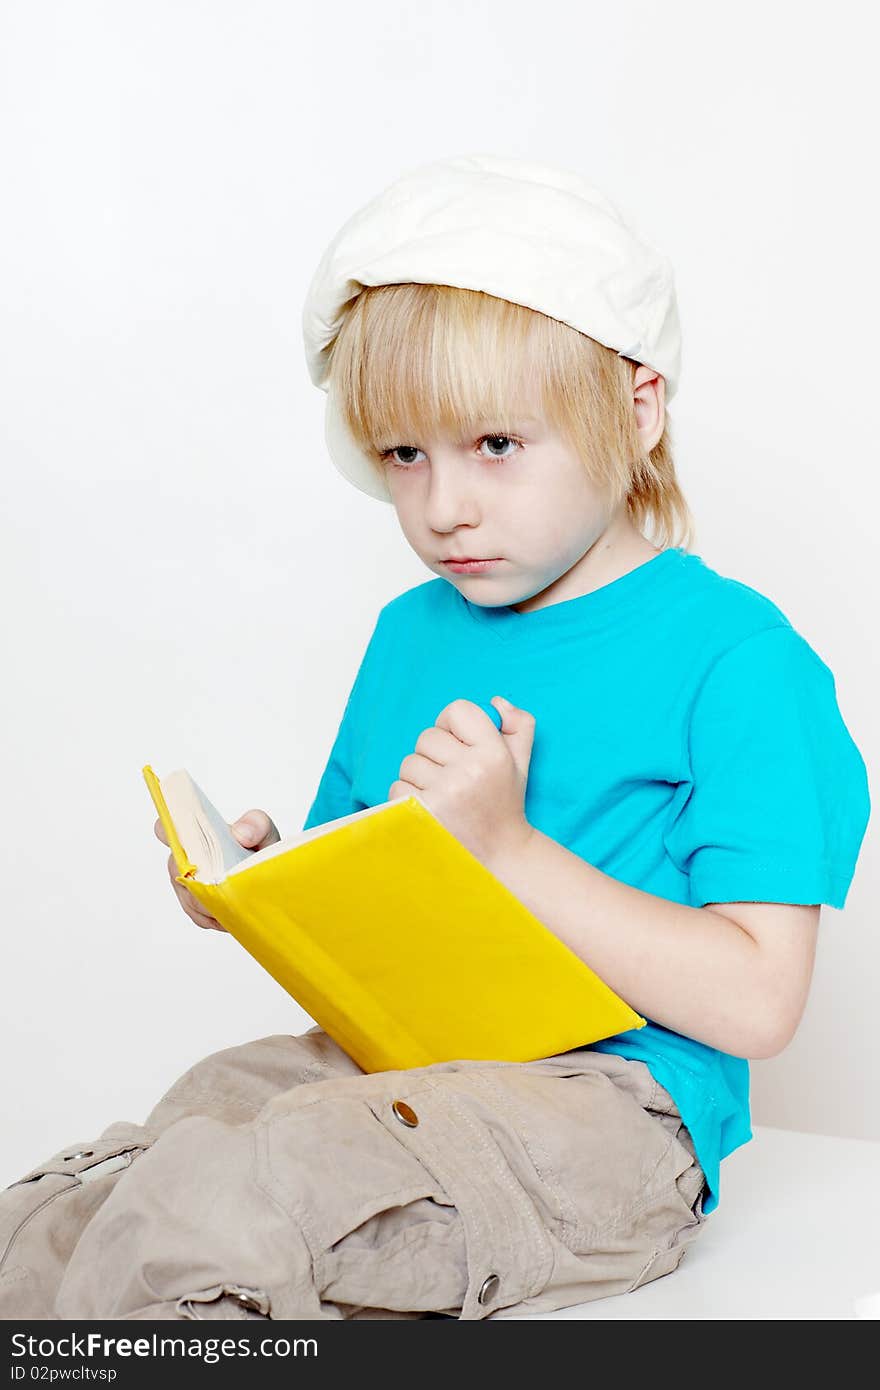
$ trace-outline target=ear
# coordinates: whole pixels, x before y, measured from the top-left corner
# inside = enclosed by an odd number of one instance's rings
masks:
[[[659,441],[665,428],[665,379],[653,369],[641,363],[633,376],[633,396],[637,427],[642,448],[645,454],[649,454]]]

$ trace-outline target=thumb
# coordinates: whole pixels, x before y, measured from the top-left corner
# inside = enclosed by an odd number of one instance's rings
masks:
[[[507,738],[515,762],[523,775],[527,774],[532,751],[535,727],[535,718],[531,713],[514,705],[503,697],[493,696],[491,702],[502,715],[501,733]]]
[[[254,848],[261,844],[266,837],[271,827],[271,823],[265,813],[257,811],[251,811],[240,817],[231,827],[240,844],[246,848]]]

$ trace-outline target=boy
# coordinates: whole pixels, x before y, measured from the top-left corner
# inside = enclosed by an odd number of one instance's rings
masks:
[[[260,1040],[207,1057],[177,1081],[141,1126],[118,1122],[93,1143],[58,1155],[4,1194],[9,1242],[0,1290],[14,1316],[152,1318],[504,1317],[628,1291],[674,1270],[719,1200],[721,1159],[749,1138],[748,1058],[773,1056],[792,1038],[806,1002],[822,902],[842,908],[870,811],[865,767],[837,709],[833,675],[770,599],[718,574],[674,540],[689,518],[673,472],[666,403],[678,383],[679,339],[670,268],[575,173],[478,155],[438,162],[405,176],[353,216],[330,245],[312,281],[303,320],[312,381],[327,389],[327,441],[334,464],[360,489],[394,505],[404,536],[435,577],[384,605],[362,661],[305,827],[413,791],[530,909],[649,1021],[643,1028],[554,1057],[519,1064],[465,1060],[367,1076],[321,1030]],[[279,838],[269,816],[252,810],[235,827],[243,844]],[[200,926],[217,926],[176,882],[183,907]]]

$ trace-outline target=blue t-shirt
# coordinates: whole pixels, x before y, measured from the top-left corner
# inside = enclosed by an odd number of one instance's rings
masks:
[[[642,891],[696,908],[709,903],[748,901],[844,906],[871,810],[866,768],[839,711],[833,674],[772,601],[679,548],[670,548],[593,592],[527,613],[469,602],[447,579],[434,578],[397,596],[382,608],[356,678],[304,829],[383,802],[418,736],[454,698],[469,699],[494,714],[489,698],[499,693],[536,717],[525,804],[528,822],[600,870]],[[651,1021],[590,1046],[643,1062],[674,1098],[707,1177],[706,1214],[718,1205],[720,1160],[750,1139],[749,1063]]]

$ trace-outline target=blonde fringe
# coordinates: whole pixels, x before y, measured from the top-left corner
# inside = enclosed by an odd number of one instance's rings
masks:
[[[582,458],[589,478],[616,509],[623,500],[634,527],[659,549],[677,546],[689,551],[696,537],[693,518],[676,478],[668,410],[662,437],[647,455],[641,449],[633,403],[633,380],[638,364],[575,329],[538,311],[477,291],[442,285],[408,283],[365,288],[347,309],[339,332],[328,350],[328,375],[352,434],[381,474],[381,450],[428,433],[450,432],[463,439],[480,420],[499,433],[512,426],[526,396],[544,412]]]

